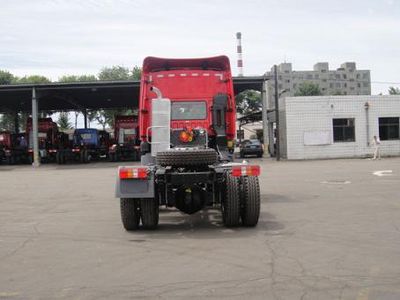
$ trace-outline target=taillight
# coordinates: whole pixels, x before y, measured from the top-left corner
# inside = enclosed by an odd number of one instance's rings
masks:
[[[260,167],[257,165],[245,165],[241,166],[236,166],[232,167],[232,176],[236,177],[247,176],[259,176],[260,174]]]
[[[193,132],[189,131],[184,131],[186,130],[182,131],[181,131],[179,135],[179,138],[181,142],[186,143],[191,142],[193,139]]]
[[[148,177],[148,172],[149,172],[148,168],[142,167],[120,167],[119,170],[119,178],[122,179],[147,179]]]

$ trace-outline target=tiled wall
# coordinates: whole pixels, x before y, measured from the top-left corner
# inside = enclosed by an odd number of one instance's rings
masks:
[[[310,159],[329,158],[352,157],[364,157],[372,154],[374,149],[372,145],[368,145],[372,140],[374,135],[379,135],[378,117],[400,117],[400,96],[322,96],[320,97],[288,97],[282,102],[281,109],[282,120],[281,125],[281,151],[289,159]],[[333,131],[332,118],[355,118],[355,142],[333,142]],[[329,145],[304,145],[304,132],[308,131],[329,131],[331,139]],[[382,155],[400,155],[400,140],[392,140],[388,141],[381,141],[381,151]],[[369,139],[367,139],[367,117],[365,105],[368,101],[369,105],[368,113],[369,119]]]

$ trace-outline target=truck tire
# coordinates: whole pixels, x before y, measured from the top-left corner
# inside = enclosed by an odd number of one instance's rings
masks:
[[[86,150],[82,150],[80,153],[80,162],[83,163],[87,163],[89,162],[89,158],[88,151]]]
[[[253,227],[257,225],[259,219],[260,211],[260,193],[259,182],[258,177],[243,177],[242,190],[241,213],[242,225],[249,227]]]
[[[176,150],[162,151],[157,153],[156,159],[158,164],[162,166],[180,167],[189,166],[205,166],[214,164],[217,160],[217,152],[211,148],[206,149],[196,149]]]
[[[56,162],[61,165],[62,164],[66,163],[65,162],[65,157],[64,153],[63,153],[59,151],[56,154]]]
[[[129,198],[121,198],[120,201],[121,219],[124,227],[127,231],[136,230],[138,229],[139,225],[140,217],[139,208],[139,204],[137,199]]]
[[[232,176],[230,173],[226,173],[225,178],[225,185],[223,189],[222,210],[223,221],[225,226],[230,227],[238,226],[240,223],[240,203],[239,186],[239,182],[237,178]]]
[[[140,208],[142,224],[144,229],[154,229],[157,227],[159,219],[159,210],[158,201],[154,198],[143,198],[141,199],[140,200]]]
[[[15,158],[12,154],[11,156],[8,156],[7,159],[7,164],[10,165],[14,165],[15,163]]]

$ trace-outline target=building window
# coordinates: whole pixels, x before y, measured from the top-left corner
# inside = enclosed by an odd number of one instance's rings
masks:
[[[334,84],[332,83],[331,82],[329,86],[331,87],[329,88],[334,88]]]
[[[359,83],[357,83],[358,88],[361,88],[361,84]]]
[[[333,138],[334,142],[354,142],[355,140],[355,119],[353,118],[342,118],[338,119],[333,119]]]
[[[335,74],[335,78],[338,79],[340,79],[340,74]]]
[[[363,87],[368,87],[369,86],[368,82],[363,82]]]
[[[368,73],[363,73],[363,74],[362,78],[365,79],[369,78],[368,77]]]
[[[317,74],[315,74],[315,79],[319,79],[319,75]]]
[[[399,118],[397,117],[386,117],[382,118],[379,118],[379,136],[381,140],[393,140],[398,139],[400,138],[399,133]]]
[[[340,83],[336,83],[336,87],[339,88],[341,87],[341,84]]]
[[[343,74],[343,79],[347,79],[347,75],[345,74]]]
[[[312,79],[313,78],[311,74],[308,74],[307,77],[307,79]]]

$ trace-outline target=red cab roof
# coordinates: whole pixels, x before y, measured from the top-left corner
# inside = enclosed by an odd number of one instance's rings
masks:
[[[165,58],[150,57],[146,57],[143,63],[143,73],[155,72],[160,71],[166,70],[181,69],[197,69],[225,71],[230,71],[230,65],[229,60],[227,56],[215,56],[217,57],[201,58],[187,58],[183,59]]]

